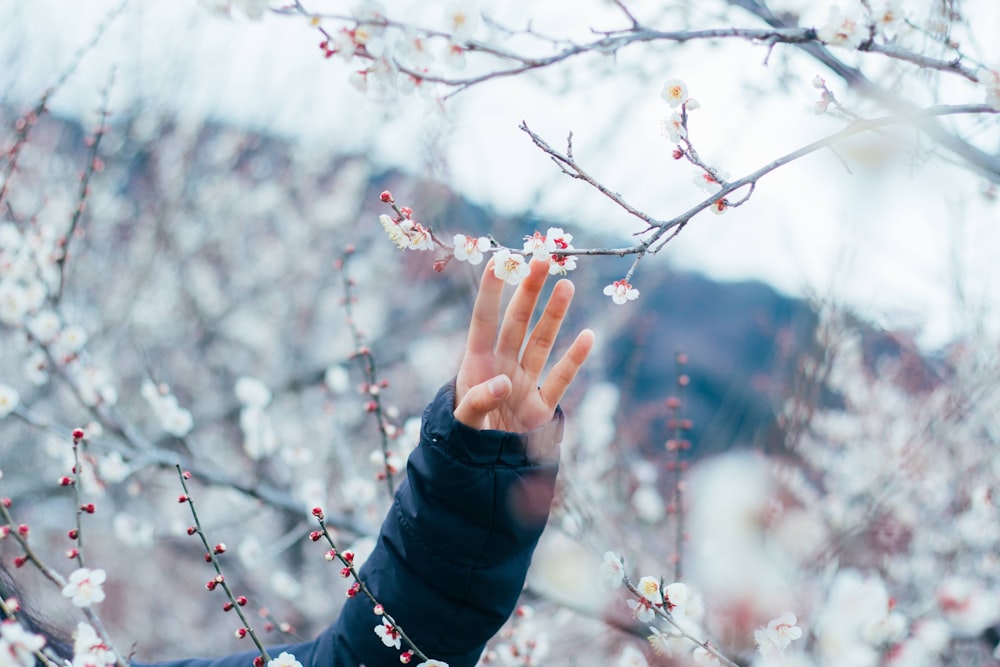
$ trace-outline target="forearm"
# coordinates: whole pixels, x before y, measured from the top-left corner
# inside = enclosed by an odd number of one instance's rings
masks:
[[[408,461],[408,480],[402,484],[382,528],[375,550],[362,569],[362,576],[385,607],[424,653],[456,667],[475,664],[486,642],[511,614],[521,591],[531,556],[546,521],[556,475],[563,416],[558,411],[550,424],[526,435],[469,428],[453,419],[454,386],[446,386],[424,413],[420,444]],[[373,613],[369,600],[358,597],[347,603],[339,624],[342,636],[369,667],[398,664],[398,652],[384,646],[373,630],[382,621]]]

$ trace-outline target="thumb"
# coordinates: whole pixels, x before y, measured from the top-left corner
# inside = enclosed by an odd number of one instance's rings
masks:
[[[454,410],[454,417],[460,422],[472,428],[480,429],[484,427],[487,415],[502,404],[511,391],[512,385],[508,376],[501,374],[487,381],[474,386],[467,391]]]

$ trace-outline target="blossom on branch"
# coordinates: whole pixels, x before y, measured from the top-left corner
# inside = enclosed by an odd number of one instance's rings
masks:
[[[616,588],[620,587],[623,581],[625,572],[623,563],[620,557],[611,551],[607,551],[604,555],[600,570],[601,579],[612,588]]]
[[[675,108],[682,104],[688,99],[687,88],[686,84],[682,81],[678,79],[671,79],[666,81],[661,92],[661,98],[668,103],[671,107]]]
[[[663,119],[661,123],[662,134],[674,143],[678,143],[683,138],[687,138],[687,131],[684,126],[682,117],[677,112],[673,112]]]
[[[62,589],[62,595],[70,599],[76,607],[87,607],[93,604],[99,603],[105,599],[105,594],[101,586],[106,579],[106,572],[102,569],[79,568],[70,575],[68,582]]]
[[[501,249],[495,253],[493,270],[496,277],[504,281],[508,284],[515,285],[519,284],[531,272],[528,264],[523,256],[516,253],[512,253],[507,249]]]
[[[36,663],[34,653],[42,649],[46,641],[43,636],[27,631],[21,624],[14,620],[5,620],[0,625],[0,665],[15,667],[33,667]]]
[[[446,11],[446,19],[448,23],[448,28],[451,33],[451,40],[453,44],[460,44],[470,40],[478,27],[480,14],[477,1],[472,0],[459,0],[450,4]]]
[[[624,304],[628,301],[637,299],[640,292],[624,279],[620,279],[609,285],[605,286],[603,292],[606,296],[610,296],[615,304]]]
[[[294,655],[287,652],[282,652],[277,657],[272,659],[267,663],[267,667],[302,667],[302,664],[296,659]]]
[[[779,617],[771,620],[765,628],[758,628],[753,635],[759,652],[763,657],[775,657],[783,654],[785,648],[793,641],[802,637],[802,629],[796,625],[797,619],[794,614],[787,612]]]
[[[483,260],[483,253],[489,250],[491,244],[489,238],[485,237],[474,237],[462,234],[455,234],[453,240],[455,258],[461,261],[466,261],[472,265],[479,265]]]
[[[816,29],[817,37],[823,42],[832,46],[841,46],[854,49],[858,48],[868,36],[865,27],[858,16],[853,12],[845,12],[838,4],[830,5],[827,21],[821,26]]]
[[[381,640],[385,646],[394,648],[398,650],[401,645],[401,635],[398,629],[383,617],[381,624],[374,627],[374,632]]]
[[[72,667],[102,667],[116,662],[116,657],[114,652],[100,637],[92,626],[85,622],[80,622],[73,634],[73,656]]]
[[[4,384],[0,384],[0,418],[5,417],[13,412],[19,404],[20,400],[20,395],[14,388]]]

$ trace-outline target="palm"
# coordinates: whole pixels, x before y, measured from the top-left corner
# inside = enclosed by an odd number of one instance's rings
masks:
[[[483,414],[476,412],[462,415],[478,423],[467,423],[472,427],[524,432],[545,424],[551,419],[556,406],[589,352],[592,344],[592,334],[588,331],[582,332],[540,385],[540,378],[573,295],[573,285],[564,279],[557,284],[537,324],[524,344],[531,318],[547,274],[546,262],[532,262],[530,275],[520,284],[500,323],[499,312],[503,283],[486,268],[474,309],[466,352],[459,371],[456,388],[456,407],[472,388],[501,374],[506,375],[511,384],[510,391],[499,406]]]

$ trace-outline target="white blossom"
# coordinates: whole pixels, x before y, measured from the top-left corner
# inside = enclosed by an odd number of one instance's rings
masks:
[[[269,388],[262,382],[255,378],[247,376],[242,376],[236,380],[234,391],[237,400],[243,405],[261,408],[265,407],[272,401],[272,394]]]
[[[638,650],[635,646],[629,644],[624,647],[617,661],[617,667],[648,667],[648,663],[642,652]]]
[[[600,570],[601,579],[608,585],[613,588],[617,588],[621,586],[625,575],[624,566],[620,557],[611,551],[607,551],[604,555]]]
[[[487,237],[474,237],[462,234],[455,234],[453,240],[455,258],[461,261],[466,261],[472,265],[479,265],[483,260],[483,253],[490,249],[491,243]]]
[[[381,640],[384,645],[398,650],[401,645],[401,640],[399,631],[387,619],[383,618],[381,624],[374,627],[374,632]]]
[[[670,79],[664,83],[661,93],[661,98],[668,103],[671,107],[675,108],[684,103],[688,98],[687,91],[687,87],[685,83],[679,79]]]
[[[18,406],[20,401],[20,395],[14,388],[4,384],[0,384],[0,418],[5,417],[12,413]]]
[[[0,625],[0,667],[34,667],[36,663],[34,653],[41,650],[46,642],[45,637],[28,631],[19,622],[12,620],[5,620]]]
[[[106,578],[106,572],[102,569],[79,568],[70,575],[68,582],[62,590],[62,595],[71,599],[72,603],[79,607],[87,607],[100,602],[104,600],[105,596],[102,585]]]
[[[530,272],[530,268],[522,255],[510,252],[508,249],[501,249],[495,253],[493,269],[496,277],[504,281],[508,284],[515,285],[519,284]]]
[[[302,667],[302,664],[296,659],[294,655],[287,652],[281,652],[277,657],[272,659],[267,663],[267,667]]]
[[[797,621],[796,616],[790,612],[786,612],[779,617],[771,620],[765,628],[759,628],[755,631],[754,636],[758,651],[762,656],[771,657],[782,654],[792,641],[798,639],[802,636],[802,630],[796,625]]]
[[[637,299],[640,292],[624,279],[620,279],[609,285],[605,286],[603,292],[606,296],[610,296],[615,304],[624,304],[628,301]]]

